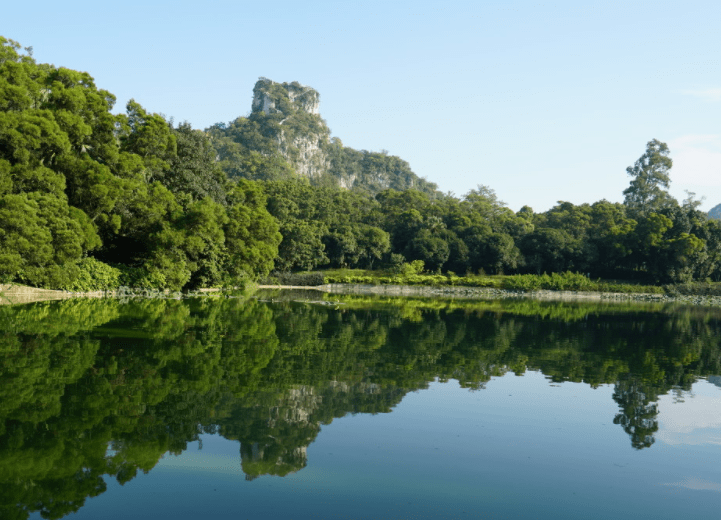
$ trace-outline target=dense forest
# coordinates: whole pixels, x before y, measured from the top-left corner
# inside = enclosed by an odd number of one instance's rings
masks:
[[[680,203],[668,193],[672,163],[667,145],[653,139],[628,171],[631,180],[623,203],[601,202],[578,204],[562,201],[546,212],[536,213],[528,206],[515,213],[483,184],[460,198],[439,192],[435,185],[417,177],[406,162],[387,153],[352,150],[333,137],[318,113],[318,92],[297,83],[278,84],[264,78],[257,81],[251,114],[201,131],[150,112],[131,99],[123,114],[113,114],[115,96],[97,87],[89,74],[34,61],[31,50],[0,36],[0,281],[71,290],[105,289],[123,286],[169,289],[238,285],[274,271],[284,272],[331,267],[397,267],[419,259],[429,272],[509,274],[575,271],[598,277],[665,283],[721,279],[721,224],[700,211],[692,194]]]

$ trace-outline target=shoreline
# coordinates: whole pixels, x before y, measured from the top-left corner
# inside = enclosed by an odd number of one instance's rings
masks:
[[[355,294],[406,297],[435,297],[469,299],[527,298],[550,301],[626,301],[661,303],[677,303],[706,306],[721,306],[721,296],[671,296],[664,294],[634,293],[616,293],[573,291],[558,291],[544,290],[524,292],[500,289],[459,286],[385,285],[332,283],[316,286],[266,285],[256,285],[255,288],[263,290],[304,290],[321,292],[329,294]],[[16,305],[44,301],[63,300],[73,298],[111,298],[123,296],[117,291],[74,292],[36,288],[11,283],[0,285],[0,305]],[[204,293],[220,292],[222,289],[207,288],[196,291]],[[181,293],[169,293],[169,297],[182,298]]]
[[[713,296],[672,296],[665,294],[637,293],[619,293],[588,291],[554,291],[550,290],[528,291],[515,291],[503,289],[456,286],[389,285],[357,284],[346,284],[335,283],[317,286],[258,285],[257,289],[272,290],[310,290],[333,294],[352,294],[409,297],[435,297],[469,299],[490,299],[509,298],[520,299],[524,298],[548,301],[584,301],[623,302],[676,303],[712,306],[721,306],[721,297]]]

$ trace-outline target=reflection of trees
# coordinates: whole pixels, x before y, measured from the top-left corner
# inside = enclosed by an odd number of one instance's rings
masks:
[[[103,476],[114,476],[121,484],[133,478],[138,470],[146,472],[153,468],[164,453],[181,453],[190,441],[196,440],[221,395],[220,386],[225,378],[228,388],[238,388],[238,381],[252,381],[254,368],[271,358],[274,350],[272,313],[260,305],[225,298],[219,302],[146,300],[124,306],[114,301],[61,302],[57,307],[64,320],[48,317],[53,326],[46,331],[35,320],[22,317],[43,310],[42,306],[17,308],[18,321],[5,308],[0,318],[12,323],[13,335],[1,337],[0,377],[2,397],[0,421],[0,518],[26,518],[30,511],[40,511],[45,518],[58,518],[81,507],[86,498],[104,492]],[[83,320],[69,313],[67,306],[80,311]],[[261,336],[253,343],[253,334]]]
[[[622,426],[624,430],[631,438],[632,446],[637,449],[650,447],[655,441],[653,434],[658,430],[658,422],[657,418],[658,410],[656,402],[649,402],[649,398],[640,381],[634,378],[625,378],[616,384],[613,397],[620,407],[620,412],[615,417],[613,422]]]
[[[616,385],[614,396],[620,410],[615,420],[630,436],[634,448],[650,447],[657,427],[655,400],[672,388],[689,388],[697,377],[721,372],[718,316],[710,311],[652,308],[652,312],[626,307],[622,313],[611,307],[541,302],[446,302],[439,300],[374,301],[350,296],[339,306],[284,302],[266,304],[229,298],[192,300],[144,300],[125,305],[113,300],[75,301],[0,308],[0,518],[26,518],[30,511],[41,511],[46,518],[58,518],[81,507],[86,498],[103,492],[108,475],[123,483],[153,468],[164,453],[180,453],[203,432],[216,432],[239,441],[242,469],[250,479],[264,474],[285,475],[306,467],[306,447],[316,439],[322,425],[350,413],[383,413],[391,411],[409,391],[426,387],[433,379],[457,379],[466,388],[482,388],[493,376],[538,369],[554,380]]]

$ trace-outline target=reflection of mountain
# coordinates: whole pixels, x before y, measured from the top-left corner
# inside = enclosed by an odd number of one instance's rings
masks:
[[[174,301],[144,300],[124,305],[114,300],[75,301],[0,308],[0,518],[21,519],[38,510],[47,518],[59,518],[81,507],[87,498],[105,492],[104,476],[112,476],[122,483],[152,469],[165,452],[180,453],[203,432],[215,432],[240,442],[241,466],[249,479],[265,474],[285,475],[307,466],[307,448],[316,438],[322,426],[349,413],[389,413],[408,392],[426,387],[433,380],[457,379],[466,388],[482,388],[493,377],[511,371],[540,370],[554,381],[576,381],[595,386],[612,383],[620,410],[614,421],[625,429],[636,449],[651,446],[658,426],[656,400],[672,388],[688,389],[699,376],[719,385],[721,364],[719,316],[710,311],[669,309],[659,307],[625,308],[542,302],[456,302],[409,300],[375,302],[363,297],[349,297],[337,308],[288,302],[268,304],[236,299]]]
[[[352,384],[335,381],[330,381],[316,386],[300,385],[294,386],[279,394],[253,396],[250,403],[262,403],[246,406],[241,402],[234,402],[228,416],[217,421],[220,434],[227,438],[240,441],[241,464],[247,479],[251,480],[263,474],[283,476],[298,471],[307,465],[306,448],[313,442],[320,431],[321,424],[328,424],[335,418],[362,410],[368,413],[386,412],[405,396],[406,390],[384,388],[376,384],[363,382]]]
[[[719,387],[721,387],[721,376],[719,375],[712,375],[707,377],[707,380],[711,383]]]

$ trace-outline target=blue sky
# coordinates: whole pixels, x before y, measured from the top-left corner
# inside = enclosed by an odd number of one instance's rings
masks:
[[[490,186],[514,211],[526,204],[543,212],[561,199],[578,204],[600,200],[621,201],[629,180],[625,170],[643,153],[647,142],[655,138],[668,143],[673,161],[671,193],[685,199],[684,189],[706,197],[702,210],[721,203],[721,30],[721,2],[646,1],[560,2],[493,1],[457,2],[360,1],[355,3],[312,1],[99,2],[38,0],[30,4],[15,2],[3,7],[0,34],[32,47],[37,61],[89,72],[99,86],[118,96],[118,110],[132,97],[147,109],[202,128],[249,113],[254,83],[261,75],[279,82],[296,80],[321,92],[321,113],[334,135],[353,148],[388,152],[407,160],[416,173],[459,197],[480,184]]]

